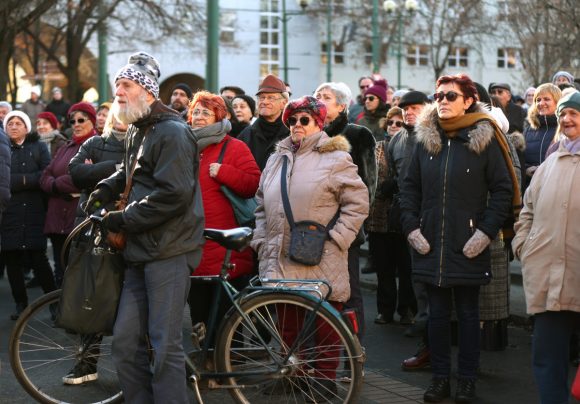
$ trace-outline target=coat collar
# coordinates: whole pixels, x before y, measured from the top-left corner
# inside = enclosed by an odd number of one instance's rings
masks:
[[[339,135],[330,137],[324,132],[322,131],[312,135],[304,139],[298,151],[298,154],[306,150],[312,150],[321,153],[326,153],[336,151],[341,151],[350,152],[351,148],[350,144],[344,135]],[[291,137],[288,136],[276,145],[276,152],[283,153],[291,152],[292,148]]]
[[[440,153],[442,148],[442,137],[444,134],[438,123],[438,117],[436,104],[426,105],[419,117],[418,122],[415,128],[417,137],[417,142],[423,145],[429,154],[436,155]],[[494,126],[489,122],[483,121],[479,121],[476,125],[461,131],[458,137],[466,142],[469,150],[478,154],[482,153],[489,145],[494,137]],[[490,113],[479,102],[475,112]],[[490,120],[493,119],[490,115]]]

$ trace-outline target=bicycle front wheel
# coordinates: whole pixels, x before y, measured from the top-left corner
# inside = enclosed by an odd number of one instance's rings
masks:
[[[353,335],[335,310],[328,305],[318,306],[315,300],[306,295],[289,292],[274,291],[265,293],[259,293],[241,304],[242,315],[235,308],[230,311],[221,329],[216,346],[216,362],[219,370],[234,375],[223,380],[235,401],[241,403],[270,403],[274,400],[284,403],[311,402],[324,403],[355,403],[362,384],[363,353],[357,338]]]
[[[111,336],[82,336],[53,326],[53,314],[60,298],[61,290],[56,290],[43,296],[31,304],[22,314],[16,323],[10,338],[10,360],[13,371],[18,381],[30,396],[41,403],[117,403],[123,399],[115,368],[111,358]],[[96,364],[96,371],[91,378],[96,377],[96,380],[77,384],[64,384],[63,379],[77,364],[84,361]]]

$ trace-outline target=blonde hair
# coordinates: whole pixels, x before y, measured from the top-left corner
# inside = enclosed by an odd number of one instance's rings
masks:
[[[397,106],[394,106],[389,109],[385,118],[381,118],[379,122],[379,126],[385,130],[388,128],[386,122],[394,116],[399,115],[400,115],[402,119],[403,115],[403,110]]]
[[[554,100],[556,105],[562,96],[562,92],[558,87],[551,83],[544,83],[536,88],[534,93],[533,102],[528,111],[527,119],[533,129],[538,129],[540,126],[540,122],[538,116],[539,114],[536,100],[540,96],[545,94],[549,94]]]

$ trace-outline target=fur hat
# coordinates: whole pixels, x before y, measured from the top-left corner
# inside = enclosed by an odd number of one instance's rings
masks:
[[[285,125],[289,128],[288,118],[298,112],[305,112],[310,114],[314,119],[319,128],[322,130],[327,112],[326,105],[311,96],[304,96],[300,98],[290,101],[286,106],[283,113],[282,120]]]
[[[142,87],[154,96],[156,100],[159,96],[159,88],[160,66],[158,61],[152,56],[145,52],[137,52],[129,57],[128,64],[118,71],[115,77],[115,82],[123,78],[133,81]]]
[[[255,100],[251,97],[247,95],[243,94],[245,95],[238,95],[233,98],[232,102],[232,104],[234,100],[239,98],[240,99],[244,100],[248,105],[251,111],[253,117],[255,114],[256,105]]]
[[[175,85],[172,90],[172,94],[176,89],[179,89],[185,92],[187,96],[187,98],[191,100],[193,96],[193,91],[190,86],[185,83],[179,83]]]
[[[17,117],[21,119],[24,123],[27,129],[27,133],[31,133],[32,127],[31,122],[29,116],[25,113],[21,111],[16,110],[8,113],[5,117],[3,122],[5,128],[7,127],[8,123],[12,118]]]
[[[71,115],[75,112],[79,111],[84,113],[87,114],[93,125],[94,126],[96,126],[96,112],[94,108],[90,103],[84,102],[80,102],[71,106],[69,110],[68,111],[67,116],[71,117]]]
[[[574,84],[574,76],[568,72],[564,71],[557,71],[552,78],[552,83],[556,84],[555,83],[556,79],[563,76],[564,77],[567,79],[570,84]]]
[[[271,74],[266,76],[260,84],[258,91],[256,95],[263,93],[282,93],[287,91],[284,82],[274,75]]]
[[[580,112],[580,92],[576,91],[560,99],[557,106],[557,115],[559,115],[564,108],[572,108]]]
[[[400,101],[398,105],[401,109],[409,105],[420,104],[427,104],[429,101],[428,97],[422,92],[418,91],[409,91],[401,97]]]
[[[51,125],[53,129],[57,129],[58,127],[58,120],[56,116],[51,112],[46,111],[37,115],[37,119],[44,119],[50,122]]]
[[[381,79],[374,81],[373,85],[366,90],[364,94],[365,97],[369,95],[374,95],[378,97],[384,103],[386,103],[388,85],[386,80],[384,79]]]

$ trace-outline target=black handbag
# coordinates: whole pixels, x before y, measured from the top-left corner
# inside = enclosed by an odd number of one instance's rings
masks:
[[[244,198],[237,195],[225,185],[221,185],[220,189],[229,201],[232,206],[235,218],[239,226],[245,226],[254,227],[255,223],[255,212],[257,205],[255,198]],[[221,164],[225,153],[226,147],[229,141],[229,139],[224,142],[218,158],[217,163]]]
[[[307,221],[294,222],[293,216],[288,197],[286,177],[287,172],[288,156],[284,156],[281,177],[281,192],[283,205],[286,217],[290,225],[291,231],[290,237],[289,258],[294,261],[309,266],[313,266],[318,265],[321,261],[324,248],[324,244],[329,238],[328,232],[334,225],[338,218],[340,210],[339,209],[326,227],[314,221]]]
[[[118,305],[120,299],[124,275],[125,264],[121,253],[108,246],[98,227],[87,219],[74,229],[66,240],[63,249],[64,259],[68,248],[68,260],[64,260],[66,270],[64,274],[61,297],[59,303],[55,323],[57,327],[81,334],[103,333],[111,336],[116,318]]]

